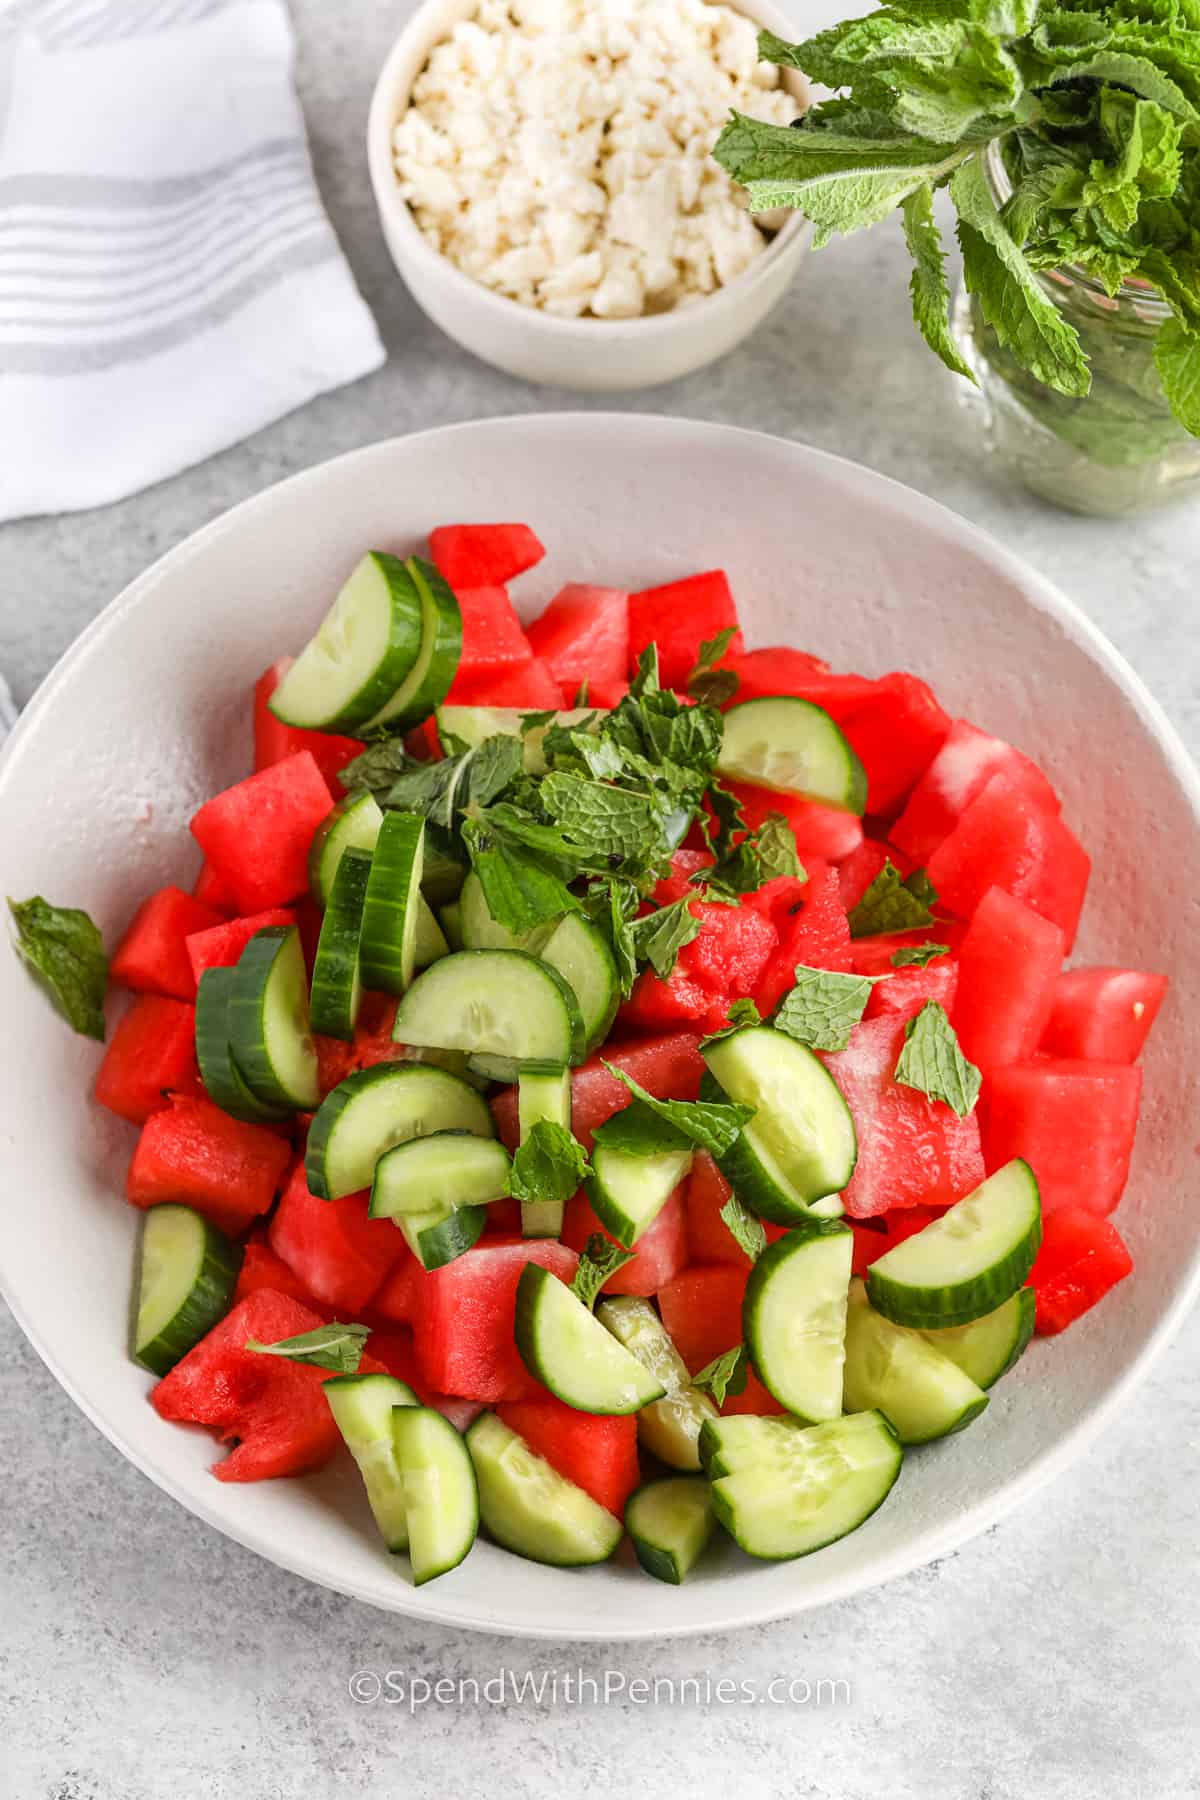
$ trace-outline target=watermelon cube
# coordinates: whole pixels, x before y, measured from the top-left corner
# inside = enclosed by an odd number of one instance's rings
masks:
[[[317,1329],[326,1322],[322,1315],[288,1295],[264,1289],[249,1294],[172,1369],[151,1392],[151,1402],[163,1419],[209,1426],[223,1442],[234,1441],[237,1447],[211,1471],[223,1482],[244,1482],[297,1474],[321,1467],[332,1458],[342,1439],[321,1388],[329,1373],[313,1366],[245,1349],[248,1340],[271,1344]]]
[[[571,697],[554,677],[547,663],[537,658],[531,658],[522,662],[462,675],[456,678],[450,698],[456,704],[528,709],[534,711],[561,710]]]
[[[727,1394],[720,1410],[722,1416],[750,1415],[763,1416],[781,1416],[788,1410],[770,1394],[752,1367],[746,1370],[745,1386],[740,1394]]]
[[[659,1291],[658,1302],[663,1324],[690,1373],[694,1375],[708,1363],[743,1342],[742,1306],[749,1270],[728,1263],[690,1266]]]
[[[864,676],[836,674],[820,659],[787,646],[774,646],[735,654],[727,653],[719,667],[738,676],[738,687],[728,704],[738,704],[757,698],[787,695],[805,699],[828,710],[836,719],[869,696],[873,683]]]
[[[755,991],[767,962],[779,946],[779,937],[769,917],[753,907],[696,902],[689,909],[700,922],[699,935],[680,950],[675,970],[694,980],[707,994],[726,1000],[746,997]]]
[[[959,977],[959,967],[955,959],[947,955],[937,959],[923,968],[911,966],[894,970],[873,986],[864,1014],[867,1019],[890,1014],[907,1019],[915,1018],[925,1005],[935,1001],[949,1014],[954,1010]]]
[[[841,709],[835,715],[866,770],[868,785],[867,811],[886,818],[894,814],[933,760],[947,738],[952,722],[926,683],[913,675],[898,671],[884,676],[872,684],[871,692],[856,705]]]
[[[522,524],[466,524],[438,527],[430,533],[430,557],[453,590],[502,586],[541,561],[545,554],[543,545],[529,526]]]
[[[1062,1331],[1096,1303],[1118,1282],[1133,1271],[1133,1259],[1113,1223],[1086,1210],[1068,1209],[1055,1213],[1045,1221],[1043,1240],[1028,1281],[1035,1291],[1035,1318],[1038,1334],[1049,1335]]]
[[[800,862],[807,867],[810,858],[839,862],[852,855],[863,842],[862,820],[853,813],[800,795],[763,788],[754,784],[723,780],[721,784],[739,800],[747,830],[757,829],[771,813],[783,816],[793,833]]]
[[[223,913],[172,885],[153,893],[139,908],[110,961],[111,979],[135,990],[168,996],[185,1001],[196,1000],[196,979],[185,942],[190,935],[223,925]]]
[[[231,888],[206,860],[202,866],[192,890],[193,897],[224,916],[230,916],[237,912],[237,903]]]
[[[965,809],[954,828],[928,861],[928,875],[943,904],[964,920],[971,917],[990,887],[999,886],[1061,927],[1068,952],[1074,940],[1090,871],[1090,858],[1058,814],[1032,795],[1024,781],[1005,773],[995,775]]]
[[[290,926],[296,922],[296,913],[291,909],[273,908],[249,916],[221,922],[192,934],[186,941],[186,952],[193,975],[193,994],[204,971],[211,967],[231,967],[236,965],[246,945],[258,931],[275,926]]]
[[[1056,1058],[1131,1063],[1140,1055],[1149,1032],[1165,998],[1168,982],[1165,976],[1130,969],[1103,967],[1078,969],[1059,974],[1055,982],[1051,1012],[1039,1046],[1044,1053]]]
[[[632,675],[643,652],[652,643],[658,644],[660,680],[663,686],[682,690],[698,659],[700,645],[727,628],[735,629],[725,654],[737,655],[743,646],[734,599],[724,570],[712,570],[629,596],[629,668]]]
[[[581,1412],[548,1395],[539,1398],[499,1404],[496,1410],[500,1420],[561,1475],[589,1494],[597,1503],[622,1519],[626,1502],[640,1480],[636,1419],[632,1416],[599,1416]]]
[[[463,698],[471,682],[498,676],[532,660],[533,652],[506,591],[502,586],[455,590],[462,617],[462,648],[457,671],[448,696],[452,703],[476,703]]]
[[[134,1123],[144,1124],[151,1114],[168,1105],[171,1093],[200,1098],[202,1094],[194,1047],[195,1007],[158,994],[141,995],[120,1020],[107,1046],[95,1086],[95,1098],[114,1113]]]
[[[330,791],[310,751],[302,751],[254,775],[208,801],[191,820],[191,830],[207,859],[232,888],[240,912],[247,914],[284,904],[307,891],[308,856],[314,832],[333,806]]]
[[[569,1285],[578,1265],[577,1253],[554,1239],[480,1243],[450,1263],[425,1275],[413,1324],[414,1344],[423,1378],[436,1390],[487,1403],[528,1397],[543,1391],[522,1363],[514,1341],[515,1291],[523,1268],[532,1261]]]
[[[604,1050],[572,1071],[572,1130],[587,1151],[591,1149],[594,1129],[631,1102],[630,1090],[604,1063],[623,1070],[656,1098],[696,1099],[705,1066],[699,1050],[699,1035],[686,1031],[677,1031],[638,1042],[604,1046]],[[499,1093],[491,1103],[500,1137],[511,1150],[519,1141],[516,1088]]]
[[[371,1302],[371,1311],[389,1322],[411,1324],[418,1306],[420,1288],[425,1272],[417,1258],[402,1239],[401,1254]]]
[[[684,1190],[681,1185],[670,1197],[656,1218],[637,1241],[633,1260],[623,1265],[604,1285],[603,1294],[650,1296],[680,1272],[688,1262],[688,1250]],[[582,1254],[590,1236],[597,1233],[615,1242],[601,1224],[584,1193],[580,1192],[567,1203],[561,1236],[564,1243]]]
[[[831,866],[811,861],[806,866],[809,877],[785,915],[777,918],[779,945],[765,965],[752,996],[764,1016],[768,1015],[794,984],[797,965],[845,971],[850,967],[851,932],[842,906],[837,871]]]
[[[269,1246],[320,1303],[336,1311],[356,1314],[369,1305],[407,1246],[391,1219],[370,1219],[367,1212],[369,1195],[363,1191],[328,1202],[314,1197],[308,1188],[302,1158],[295,1166],[269,1228]]]
[[[892,1079],[904,1041],[906,1020],[893,1013],[866,1020],[855,1028],[848,1049],[822,1057],[850,1106],[858,1138],[858,1157],[854,1174],[843,1195],[848,1216],[862,1218],[912,1205],[941,1206],[949,1205],[979,1185],[985,1175],[976,1113],[960,1119],[948,1106]]]
[[[692,877],[712,867],[714,860],[712,853],[706,849],[693,849],[685,847],[675,852],[671,859],[670,873],[658,881],[654,889],[654,904],[659,907],[665,906],[685,897],[698,898],[700,889],[692,883]]]
[[[322,1316],[331,1317],[331,1312],[311,1295],[304,1284],[287,1264],[272,1250],[266,1237],[256,1230],[246,1242],[240,1271],[233,1299],[235,1305],[253,1293],[266,1289],[295,1299]]]
[[[1026,1060],[1035,1052],[1049,1019],[1064,949],[1063,931],[1024,902],[997,886],[984,894],[959,948],[959,979],[954,1022],[964,1054],[986,1073],[997,1067]]]
[[[284,657],[271,666],[259,679],[254,691],[254,722],[255,770],[261,771],[305,750],[310,751],[333,795],[341,795],[342,789],[338,778],[339,772],[364,751],[364,744],[355,738],[288,726],[269,709],[270,699],[293,664],[294,658]]]
[[[1035,763],[1005,742],[960,719],[954,722],[943,744],[915,787],[889,835],[917,866],[924,866],[957,823],[963,812],[996,774],[1003,773],[1025,789],[1050,813],[1059,811],[1059,801],[1052,786]]]
[[[152,1114],[144,1126],[127,1176],[127,1196],[131,1203],[144,1209],[163,1202],[179,1202],[194,1208],[227,1234],[237,1237],[271,1206],[292,1155],[291,1146],[274,1130],[232,1119],[206,1099],[174,1096],[167,1107]]]
[[[457,1430],[463,1433],[483,1409],[478,1402],[442,1394],[431,1388],[424,1380],[417,1360],[411,1332],[403,1327],[385,1328],[374,1327],[369,1340],[370,1356],[390,1374],[413,1388],[422,1404],[441,1412]]]
[[[908,860],[890,846],[877,840],[864,838],[854,852],[839,862],[838,873],[841,903],[848,914],[855,908],[889,861],[898,870],[903,878],[913,872]]]
[[[567,697],[573,697],[583,680],[605,686],[624,683],[628,664],[629,628],[629,594],[623,590],[570,583],[559,592],[528,630],[528,639],[535,656],[542,658]]]
[[[984,1144],[989,1170],[998,1168],[1015,1156],[1029,1161],[1039,1182],[1044,1217],[1073,1208],[1104,1216],[1116,1208],[1126,1183],[1140,1106],[1143,1069],[1137,1065],[1043,1059],[996,1070],[989,1080],[984,1127]]]

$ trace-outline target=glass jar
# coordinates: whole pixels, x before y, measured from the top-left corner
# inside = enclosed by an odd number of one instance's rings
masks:
[[[1154,362],[1154,338],[1171,311],[1148,284],[1126,283],[1114,298],[1081,270],[1067,268],[1039,274],[1040,286],[1078,333],[1092,370],[1092,390],[1084,400],[1061,395],[1035,379],[1004,349],[983,319],[977,301],[960,286],[954,313],[955,337],[980,386],[959,385],[963,405],[979,420],[992,453],[1031,491],[1067,509],[1086,514],[1114,516],[1149,508],[1200,491],[1200,439],[1187,432],[1170,411]],[[997,145],[989,145],[985,165],[995,201],[1001,206],[1013,191]]]

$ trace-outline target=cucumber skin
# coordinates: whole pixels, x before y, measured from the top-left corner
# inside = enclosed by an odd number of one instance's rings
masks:
[[[382,812],[371,793],[354,793],[345,796],[317,828],[309,853],[308,866],[310,892],[315,902],[323,909],[327,905],[336,873],[336,868],[331,875],[325,866],[326,850],[329,839],[361,810],[365,811],[371,822],[370,842],[348,843],[344,848],[357,848],[371,855],[382,823]]]
[[[146,1226],[156,1210],[151,1207],[143,1224],[133,1288],[133,1314],[130,1337],[132,1357],[142,1366],[162,1378],[228,1313],[243,1261],[243,1251],[200,1214],[205,1231],[205,1255],[199,1283],[194,1287],[167,1326],[139,1350],[136,1341],[137,1313],[140,1301],[142,1248]]]
[[[969,1324],[997,1309],[1026,1283],[1042,1241],[1043,1227],[1038,1186],[1032,1170],[1025,1164],[1037,1207],[1027,1234],[1010,1251],[977,1276],[945,1288],[918,1288],[888,1279],[887,1270],[879,1271],[879,1261],[869,1266],[866,1279],[867,1293],[871,1305],[894,1323],[920,1330],[954,1327]]]
[[[427,1273],[449,1264],[475,1246],[486,1227],[488,1214],[486,1206],[468,1206],[454,1209],[443,1219],[423,1229],[405,1228],[403,1221],[396,1221],[411,1250]]]
[[[364,732],[385,726],[390,734],[402,733],[424,722],[446,698],[458,669],[462,650],[462,620],[460,606],[448,583],[431,563],[414,555],[403,566],[421,600],[421,639],[413,670],[424,655],[426,633],[434,633],[430,656],[419,685],[407,696],[403,707],[396,707],[397,689],[390,700],[361,725]],[[412,669],[401,687],[411,679]]]
[[[639,1502],[659,1488],[682,1480],[693,1483],[698,1490],[707,1486],[702,1476],[673,1476],[643,1484],[631,1495],[625,1509],[625,1526],[640,1566],[651,1576],[672,1585],[681,1585],[710,1544],[716,1524],[716,1517],[709,1496],[707,1526],[693,1554],[682,1563],[676,1550],[654,1542],[639,1531],[637,1517]]]
[[[425,825],[417,814],[387,813],[376,844],[362,911],[360,963],[363,986],[397,996],[403,995],[413,979],[412,954],[415,947],[416,910],[423,864]],[[398,918],[401,932],[395,934],[390,925]],[[392,897],[403,887],[401,899]]]
[[[362,988],[359,971],[362,918],[371,865],[370,854],[347,847],[340,860],[320,932],[311,980],[310,1021],[313,1031],[347,1042],[353,1041]]]
[[[795,1226],[783,1237],[768,1245],[751,1268],[743,1298],[742,1311],[743,1337],[750,1360],[762,1383],[780,1404],[788,1407],[788,1403],[771,1385],[766,1366],[771,1362],[770,1349],[762,1343],[759,1330],[759,1312],[765,1291],[774,1275],[809,1243],[834,1239],[846,1239],[848,1251],[853,1249],[853,1232],[842,1221],[821,1219],[810,1215],[805,1221]],[[807,1419],[807,1415],[792,1413],[792,1416]],[[847,1287],[851,1267],[847,1262]],[[814,1424],[824,1421],[806,1420]]]
[[[285,724],[335,733],[348,733],[364,725],[370,717],[384,706],[416,662],[421,643],[421,611],[418,599],[410,608],[397,603],[397,595],[414,584],[402,560],[387,552],[369,552],[361,561],[373,561],[386,584],[392,604],[388,648],[384,661],[387,674],[374,673],[347,702],[340,711],[318,725],[291,720],[276,704],[276,694],[268,700],[268,709]],[[353,581],[361,562],[347,579]]]
[[[205,1090],[214,1104],[231,1117],[247,1123],[276,1123],[292,1117],[292,1109],[267,1105],[254,1095],[234,1059],[228,1038],[228,1004],[236,973],[233,967],[214,966],[203,971],[198,985],[195,1026],[195,1038],[197,1061]]]
[[[562,1384],[561,1379],[543,1357],[539,1339],[538,1318],[541,1301],[549,1283],[561,1284],[556,1276],[539,1265],[527,1262],[517,1285],[514,1321],[514,1338],[518,1352],[528,1371],[566,1405],[585,1411],[595,1410],[581,1407]],[[666,1397],[666,1390],[660,1383],[657,1391],[633,1398],[629,1404],[597,1416],[629,1416],[640,1412],[644,1406]],[[637,1366],[639,1372],[650,1380],[655,1378],[614,1336],[613,1341]],[[597,1330],[604,1331],[603,1325],[596,1319]]]
[[[309,1131],[305,1160],[305,1173],[310,1192],[314,1197],[327,1200],[337,1197],[331,1193],[326,1179],[325,1162],[328,1146],[343,1112],[365,1088],[393,1079],[412,1078],[400,1075],[401,1070],[424,1071],[433,1066],[414,1062],[410,1064],[381,1063],[364,1070],[354,1072],[327,1095],[316,1113]],[[477,1098],[477,1092],[458,1077],[448,1076]]]
[[[255,933],[241,953],[229,1002],[229,1027],[233,1057],[253,1095],[265,1104],[283,1107],[289,1111],[306,1110],[320,1102],[316,1051],[310,1046],[311,1085],[303,1095],[288,1092],[280,1085],[266,1045],[261,1022],[266,1003],[267,986],[278,962],[290,942],[296,945],[306,1005],[307,1001],[307,977],[297,926],[269,926]]]

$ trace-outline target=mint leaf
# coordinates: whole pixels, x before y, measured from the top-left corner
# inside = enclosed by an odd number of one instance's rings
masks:
[[[565,1204],[577,1191],[590,1171],[586,1153],[571,1133],[558,1123],[540,1119],[531,1128],[512,1157],[510,1191],[512,1196],[523,1203]]]
[[[849,914],[851,937],[861,937],[920,929],[934,923],[926,895],[935,899],[923,871],[919,871],[905,883],[893,862],[885,863],[862,897]],[[915,881],[920,891],[913,891]]]
[[[103,1042],[105,1038],[104,1004],[109,964],[100,933],[86,911],[55,907],[38,896],[22,902],[8,901],[17,934],[14,946],[17,954],[54,1007],[76,1032]]]
[[[589,1310],[593,1308],[597,1297],[607,1280],[634,1257],[636,1252],[621,1247],[602,1234],[594,1233],[588,1239],[571,1286],[571,1291]]]
[[[696,663],[689,675],[686,684],[687,692],[696,699],[714,707],[720,707],[732,699],[738,690],[739,678],[734,670],[718,670],[716,666],[724,656],[738,628],[733,626],[722,629],[711,639],[702,641]]]
[[[632,920],[639,903],[639,891],[633,883],[617,877],[608,877],[592,883],[584,900],[584,910],[595,927],[602,933],[613,955],[622,994],[628,996],[632,990],[637,974],[637,953],[632,931]]]
[[[710,1394],[718,1409],[723,1406],[727,1396],[738,1396],[745,1390],[749,1368],[748,1356],[743,1345],[738,1345],[711,1361],[693,1377],[690,1385],[694,1388]]]
[[[401,738],[390,737],[369,745],[363,753],[346,764],[338,773],[338,780],[347,793],[371,792],[378,798],[386,794],[399,778],[415,770],[436,771],[442,766],[436,762],[421,762],[409,755]]]
[[[736,1194],[731,1194],[730,1198],[721,1209],[720,1216],[738,1246],[752,1262],[756,1262],[767,1248],[767,1238],[761,1222],[744,1204]]]
[[[1200,436],[1200,335],[1188,329],[1177,319],[1173,318],[1164,323],[1158,330],[1155,347],[1155,363],[1168,401],[1174,414],[1189,432]]]
[[[695,939],[701,928],[701,921],[690,912],[692,901],[686,897],[632,921],[630,931],[634,952],[639,960],[648,962],[660,979],[667,980],[673,972],[680,949]]]
[[[955,1032],[943,1007],[932,1000],[906,1026],[906,1040],[895,1069],[895,1081],[924,1093],[932,1099],[944,1101],[961,1118],[972,1112],[979,1095],[982,1078],[980,1070],[963,1055]]]
[[[715,859],[718,864],[727,858],[730,853],[735,835],[745,830],[745,821],[741,804],[734,794],[723,788],[716,782],[712,782],[707,789],[707,799],[717,825],[716,838],[709,836]]]
[[[974,382],[976,378],[956,346],[950,327],[950,293],[944,266],[944,253],[933,210],[933,189],[927,184],[922,184],[905,199],[901,208],[905,237],[914,265],[910,283],[914,320],[928,344],[952,372],[962,375]]]
[[[580,906],[555,869],[532,852],[504,843],[476,820],[466,820],[463,826],[463,837],[474,870],[479,879],[491,916],[508,930],[519,935],[556,920]]]
[[[554,770],[541,783],[541,803],[565,837],[591,855],[637,861],[664,855],[669,851],[664,828],[667,809],[657,796],[610,785]]]
[[[269,1344],[251,1338],[246,1341],[244,1347],[247,1351],[283,1357],[298,1363],[317,1367],[339,1374],[352,1374],[357,1372],[371,1327],[361,1324],[342,1324],[335,1321],[312,1331]]]
[[[893,968],[900,969],[907,967],[924,968],[933,960],[949,953],[949,946],[931,942],[919,945],[903,946],[896,950],[890,959]]]
[[[762,1024],[762,1016],[755,1002],[747,997],[734,1001],[729,1007],[726,1015],[728,1024],[720,1030],[709,1034],[700,1041],[702,1049],[740,1030]]]
[[[729,1149],[754,1114],[754,1109],[735,1103],[688,1102],[656,1099],[622,1069],[605,1061],[603,1066],[627,1086],[635,1100],[595,1130],[594,1141],[635,1154],[654,1154],[660,1151],[701,1148],[717,1159]]]
[[[861,1019],[874,984],[872,977],[797,966],[795,984],[784,997],[771,1020],[774,1028],[814,1050],[840,1051],[848,1046],[853,1028]]]
[[[938,896],[925,868],[919,868],[905,878],[902,886],[924,906],[931,907],[936,903]]]
[[[695,884],[703,884],[712,888],[714,900],[722,897],[718,890],[735,895],[756,891],[766,883],[781,876],[806,879],[797,854],[794,833],[783,814],[769,813],[759,827],[748,833],[709,869],[700,871],[690,879]]]

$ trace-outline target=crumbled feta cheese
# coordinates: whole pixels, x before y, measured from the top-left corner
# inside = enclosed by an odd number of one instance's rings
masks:
[[[786,125],[799,111],[775,69],[757,61],[757,28],[742,14],[706,0],[480,0],[475,12],[432,52],[392,137],[400,189],[429,242],[471,276],[509,298],[563,317],[629,318],[693,302],[743,273],[769,242],[709,153],[732,107]]]

